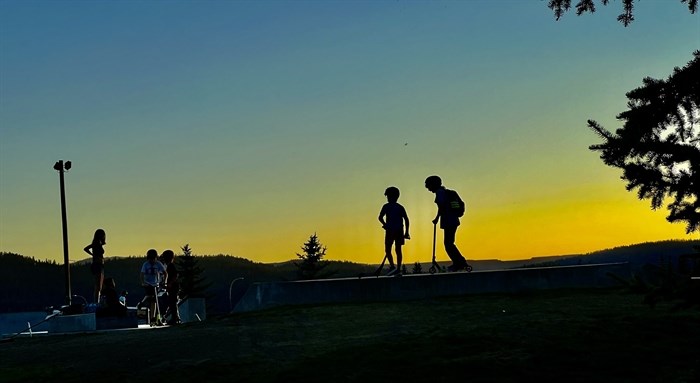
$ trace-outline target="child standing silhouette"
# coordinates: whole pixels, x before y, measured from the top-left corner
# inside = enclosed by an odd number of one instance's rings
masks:
[[[400,275],[402,263],[402,245],[404,245],[406,239],[410,239],[409,230],[409,219],[404,207],[397,202],[400,194],[399,188],[391,186],[386,189],[384,194],[388,202],[382,206],[378,218],[385,231],[385,255],[389,262],[390,266],[387,275]],[[392,247],[393,245],[396,253],[396,267],[394,264],[392,253]],[[404,229],[404,220],[405,222],[405,232]]]
[[[158,260],[158,252],[154,249],[149,249],[147,252],[147,260],[142,264],[140,275],[140,280],[145,292],[144,298],[140,303],[149,303],[150,312],[149,323],[152,326],[157,325],[161,325],[160,312],[158,302],[158,287],[161,283],[163,281],[167,280],[168,276],[165,266]]]
[[[426,189],[435,194],[435,202],[438,208],[436,216],[432,221],[434,225],[440,222],[440,228],[443,229],[443,238],[445,250],[453,264],[447,267],[449,271],[457,271],[464,270],[471,271],[471,267],[461,253],[455,244],[457,228],[460,226],[459,214],[455,213],[450,197],[447,193],[456,193],[445,188],[440,177],[435,174],[426,178],[425,183]]]
[[[94,234],[92,242],[84,248],[84,251],[92,256],[92,261],[90,269],[94,279],[94,303],[99,303],[100,292],[102,288],[104,276],[104,254],[105,252],[103,247],[106,243],[106,232],[102,229],[97,229]]]

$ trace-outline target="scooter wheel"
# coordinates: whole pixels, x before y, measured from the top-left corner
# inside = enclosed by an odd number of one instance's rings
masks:
[[[435,266],[431,266],[429,269],[430,274],[434,274],[437,270],[436,270]]]
[[[467,265],[465,269],[468,272],[472,272],[473,268],[471,265]]]

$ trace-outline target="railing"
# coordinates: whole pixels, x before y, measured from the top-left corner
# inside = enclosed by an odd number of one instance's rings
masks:
[[[238,281],[244,280],[243,276],[238,278],[234,279],[230,284],[229,291],[229,298],[230,312],[234,311],[233,310],[232,295],[232,288],[234,284]]]

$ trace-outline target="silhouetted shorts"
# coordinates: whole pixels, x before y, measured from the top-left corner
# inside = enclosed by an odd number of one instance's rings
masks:
[[[103,263],[93,262],[90,267],[90,268],[92,275],[96,276],[102,274],[104,271],[104,265]]]
[[[148,286],[144,286],[145,295],[149,297],[155,297],[156,295],[156,288],[155,286],[147,285]]]
[[[405,242],[403,230],[401,229],[399,230],[386,230],[385,233],[385,245],[389,246],[393,244],[397,245],[398,246],[404,245]]]

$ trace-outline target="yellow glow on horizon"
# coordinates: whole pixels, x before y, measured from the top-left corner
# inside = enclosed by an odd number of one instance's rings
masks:
[[[260,203],[271,196],[259,196],[246,204],[228,205],[213,201],[203,201],[197,207],[209,213],[203,214],[195,208],[185,211],[174,209],[163,212],[150,212],[144,218],[127,214],[104,217],[99,225],[107,231],[106,256],[141,256],[151,247],[158,250],[171,249],[178,253],[182,245],[189,244],[197,255],[227,254],[265,263],[294,260],[303,243],[315,232],[328,250],[326,259],[376,264],[383,259],[383,231],[376,217],[384,201],[381,187],[373,186],[346,190],[347,195],[324,196],[323,200],[305,200],[303,196],[292,203],[287,200],[268,203]],[[461,193],[467,200],[467,211],[457,234],[457,244],[467,259],[488,259],[515,260],[541,256],[576,254],[638,243],[672,239],[697,239],[697,235],[686,235],[683,224],[671,224],[665,221],[667,210],[651,211],[647,201],[640,201],[617,183],[557,192],[547,194],[522,193],[509,200],[467,190]],[[416,262],[429,262],[432,254],[433,229],[431,221],[436,211],[432,194],[421,188],[406,190],[399,201],[406,206],[411,222],[411,238],[403,248],[404,262],[409,267]],[[70,258],[74,261],[88,258],[81,250],[90,240],[95,228],[90,220],[76,214],[71,215],[69,232]],[[45,234],[36,253],[21,254],[39,259],[62,260],[60,229]],[[442,232],[438,227],[436,242],[436,256],[439,261],[448,261],[442,242]],[[56,227],[57,217],[47,217],[45,225]],[[28,230],[27,241],[37,237]],[[11,247],[2,251],[17,251]]]
[[[684,224],[670,224],[665,220],[666,210],[651,211],[647,201],[636,200],[632,194],[622,190],[617,192],[611,191],[605,198],[589,197],[582,193],[556,199],[532,200],[509,208],[505,207],[484,214],[476,214],[469,228],[471,241],[463,237],[462,244],[480,259],[494,258],[503,260],[514,259],[525,259],[538,256],[560,255],[586,253],[613,247],[645,242],[670,239],[693,239],[685,233]],[[595,197],[596,192],[587,194]]]

